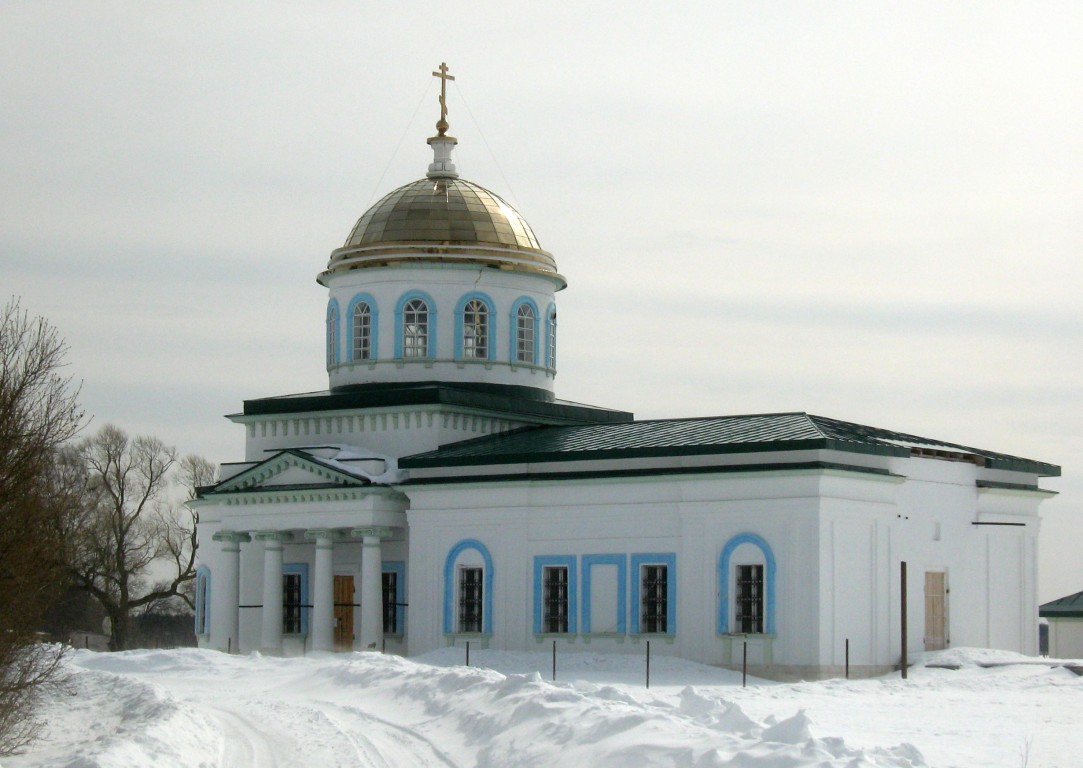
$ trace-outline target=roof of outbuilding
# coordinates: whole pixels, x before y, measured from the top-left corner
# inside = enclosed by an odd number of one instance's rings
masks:
[[[1044,604],[1039,607],[1039,616],[1050,618],[1066,618],[1083,617],[1083,592],[1078,592]]]
[[[802,413],[804,412],[638,421],[616,423],[526,428],[506,433],[450,444],[432,451],[400,459],[400,467],[407,468],[647,457],[652,456],[827,449],[896,456],[915,454],[968,459],[987,467],[1033,473],[1043,476],[1059,476],[1059,466],[913,435]]]

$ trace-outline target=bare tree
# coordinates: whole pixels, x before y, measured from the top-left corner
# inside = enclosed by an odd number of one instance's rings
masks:
[[[74,582],[97,600],[110,620],[110,649],[119,651],[129,647],[132,612],[138,609],[148,610],[160,602],[180,598],[191,607],[192,601],[188,584],[195,578],[195,515],[174,500],[174,474],[179,474],[181,486],[202,480],[208,466],[213,478],[213,467],[200,457],[186,457],[178,461],[176,450],[155,437],[139,436],[132,438],[115,426],[107,425],[79,444],[85,472],[81,513],[69,523],[75,552],[71,565]],[[157,572],[159,579],[150,582]]]
[[[33,739],[40,725],[32,712],[44,688],[58,681],[63,648],[37,643],[44,613],[65,588],[64,561],[67,549],[62,535],[65,501],[54,461],[63,443],[74,436],[84,423],[84,415],[78,404],[79,387],[61,373],[67,348],[57,333],[43,318],[33,318],[13,299],[0,312],[0,756],[12,753]]]

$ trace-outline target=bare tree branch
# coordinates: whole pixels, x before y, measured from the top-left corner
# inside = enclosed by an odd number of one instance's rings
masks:
[[[84,489],[85,516],[75,538],[77,554],[73,561],[72,576],[81,587],[95,598],[109,616],[111,628],[110,648],[118,650],[128,647],[131,614],[138,609],[149,611],[154,605],[177,598],[192,606],[191,596],[184,586],[195,578],[195,519],[192,513],[170,497],[178,484],[191,499],[196,483],[213,482],[214,468],[207,460],[192,455],[179,460],[176,451],[153,436],[130,437],[116,426],[107,425],[78,444],[87,473]],[[146,579],[153,568],[155,573],[165,570],[169,575],[149,586]]]

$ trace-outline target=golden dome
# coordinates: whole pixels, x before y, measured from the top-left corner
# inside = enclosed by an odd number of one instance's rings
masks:
[[[557,275],[554,257],[541,248],[530,226],[518,211],[497,195],[474,183],[452,176],[419,179],[392,191],[365,212],[354,226],[342,247],[332,252],[327,272],[397,263],[424,261],[477,263],[507,269],[548,273],[556,276],[563,286],[563,279]]]

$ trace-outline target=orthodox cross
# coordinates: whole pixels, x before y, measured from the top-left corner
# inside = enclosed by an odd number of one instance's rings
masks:
[[[442,62],[439,68],[440,72],[432,72],[432,75],[441,79],[441,91],[439,99],[441,110],[440,119],[437,125],[438,131],[442,136],[448,127],[446,119],[447,114],[446,99],[446,89],[447,81],[451,80],[455,80],[455,77],[448,74],[448,68],[446,64]]]

